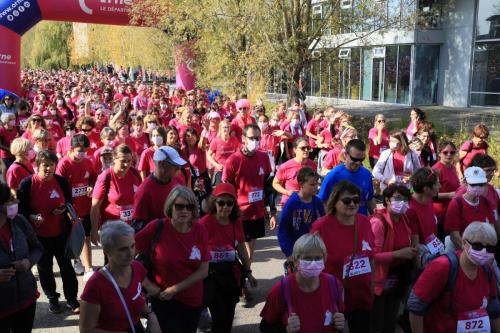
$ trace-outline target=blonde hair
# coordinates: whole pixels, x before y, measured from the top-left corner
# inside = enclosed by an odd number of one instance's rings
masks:
[[[174,204],[177,198],[181,198],[185,200],[190,204],[194,205],[195,209],[192,212],[192,217],[194,221],[199,217],[198,201],[194,193],[188,188],[184,186],[176,186],[170,193],[166,200],[164,207],[164,213],[167,217],[172,218],[172,212]]]
[[[37,141],[40,140],[49,140],[50,138],[50,132],[43,128],[37,128],[33,133],[33,140]]]
[[[13,155],[16,156],[20,156],[26,154],[32,147],[31,143],[29,140],[20,137],[13,140],[10,146],[10,150]]]

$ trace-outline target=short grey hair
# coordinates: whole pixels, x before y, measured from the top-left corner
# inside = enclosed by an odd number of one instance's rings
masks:
[[[3,112],[0,117],[0,121],[4,124],[5,124],[11,119],[9,118],[15,119],[15,114],[6,112]]]
[[[482,222],[473,222],[468,225],[464,231],[463,235],[463,239],[471,242],[474,241],[481,241],[485,242],[489,245],[493,246],[497,244],[497,237],[496,232],[493,226],[488,223]]]
[[[198,218],[199,214],[198,201],[195,195],[192,190],[184,186],[176,186],[170,193],[166,200],[164,207],[164,214],[171,219],[172,215],[173,206],[178,197],[186,200],[189,204],[193,204],[196,208],[192,212],[193,216],[193,220]]]
[[[117,248],[119,244],[118,243],[118,238],[125,236],[134,236],[134,230],[131,226],[126,223],[122,221],[111,221],[106,223],[105,223],[101,229],[100,238],[102,246],[104,250],[113,250]]]
[[[298,238],[293,247],[293,256],[296,261],[304,257],[308,254],[317,251],[321,251],[326,262],[327,254],[327,250],[325,245],[322,239],[318,233],[312,234],[305,234]]]
[[[105,139],[110,135],[116,136],[116,132],[110,127],[105,127],[101,130],[100,134],[100,138],[103,139]]]

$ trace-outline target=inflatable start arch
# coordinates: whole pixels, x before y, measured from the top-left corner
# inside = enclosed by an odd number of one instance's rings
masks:
[[[20,51],[21,36],[40,21],[45,20],[103,24],[118,25],[130,25],[129,11],[134,0],[0,0],[0,96],[7,94],[20,94],[21,90],[20,76],[21,70],[21,60]],[[177,86],[188,90],[193,88],[195,83],[195,77],[190,65],[193,60],[176,56],[176,82]],[[186,55],[186,46],[181,45],[175,53]]]

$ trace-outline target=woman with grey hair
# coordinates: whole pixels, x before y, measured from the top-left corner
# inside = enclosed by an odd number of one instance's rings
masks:
[[[122,332],[124,331],[136,333],[145,332],[139,319],[143,317],[147,318],[149,331],[157,333],[161,332],[155,313],[149,309],[142,291],[143,285],[151,297],[159,294],[160,289],[147,278],[147,271],[140,262],[134,260],[135,250],[134,229],[124,222],[120,221],[107,222],[101,229],[101,244],[109,262],[88,280],[81,297],[80,332],[87,333],[93,332],[116,331]]]
[[[199,216],[197,199],[193,192],[186,187],[179,186],[174,188],[167,198],[164,208],[165,217],[148,223],[145,228],[136,234],[137,250],[151,259],[154,282],[159,285],[162,290],[157,298],[152,298],[152,309],[157,315],[162,332],[195,333],[202,308],[203,288],[203,279],[207,278],[210,256],[208,249],[208,237],[206,229],[200,224],[196,222]]]
[[[323,332],[342,331],[345,323],[344,315],[339,311],[343,311],[342,296],[342,289],[337,279],[333,276],[323,272],[327,255],[327,249],[319,234],[305,234],[295,242],[292,255],[295,261],[296,272],[283,278],[273,286],[268,295],[265,306],[261,313],[262,320],[260,326],[261,332]]]
[[[17,130],[15,126],[16,124],[16,115],[13,113],[1,113],[0,119],[2,124],[0,128],[0,157],[4,163],[6,169],[8,169],[15,159],[15,157],[11,154],[10,150],[10,146],[13,140],[19,135]]]
[[[467,226],[463,234],[462,241],[463,249],[452,253],[448,253],[430,262],[416,282],[410,295],[408,302],[412,332],[416,333],[429,332],[443,333],[448,332],[500,332],[500,305],[497,294],[496,281],[492,267],[497,240],[495,229],[490,224],[481,222],[473,222]]]

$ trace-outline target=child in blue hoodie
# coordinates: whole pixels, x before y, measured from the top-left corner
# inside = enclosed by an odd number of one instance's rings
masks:
[[[287,258],[287,262],[285,266],[293,261],[292,254],[295,241],[301,236],[309,232],[313,222],[325,215],[324,206],[320,198],[316,196],[319,184],[319,173],[308,167],[300,169],[297,175],[297,180],[300,187],[299,192],[294,192],[285,203],[280,216],[278,230],[278,239],[281,250]]]

